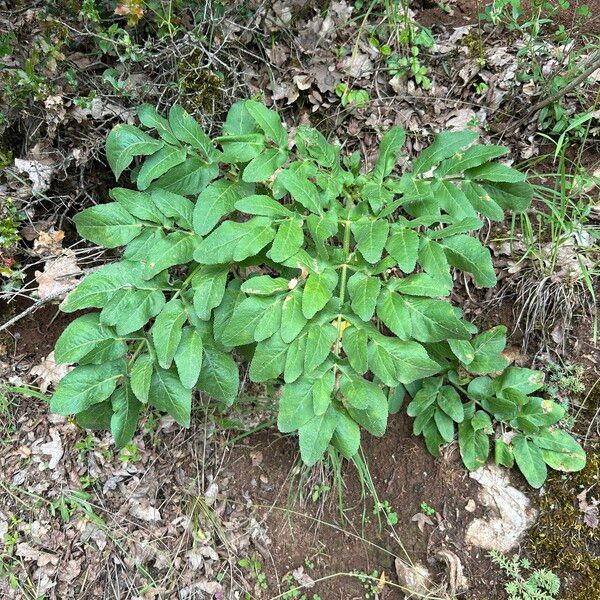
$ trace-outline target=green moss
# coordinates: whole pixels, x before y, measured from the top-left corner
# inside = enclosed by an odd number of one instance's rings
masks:
[[[213,114],[223,105],[223,91],[224,81],[223,77],[207,69],[201,68],[202,55],[194,51],[190,56],[184,59],[179,65],[179,82],[184,96],[183,101],[190,113],[201,111],[207,114]]]
[[[482,38],[474,31],[472,31],[462,38],[461,43],[468,49],[470,57],[471,57],[480,61],[485,61],[485,47]]]
[[[563,593],[568,592],[569,600],[597,600],[600,587],[600,526],[594,529],[584,523],[583,514],[579,509],[577,497],[582,491],[591,488],[590,495],[598,494],[600,479],[600,455],[595,448],[588,452],[588,461],[585,469],[578,473],[566,474],[553,474],[548,480],[545,486],[545,491],[540,501],[540,519],[531,532],[524,550],[539,564],[558,573],[563,581]]]

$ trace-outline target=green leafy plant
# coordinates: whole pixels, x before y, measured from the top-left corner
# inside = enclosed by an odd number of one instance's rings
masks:
[[[80,364],[59,383],[51,402],[53,412],[76,415],[81,426],[110,428],[118,447],[124,447],[133,435],[145,404],[168,413],[184,427],[190,424],[193,389],[201,390],[224,409],[237,399],[240,363],[250,356],[248,378],[259,385],[281,383],[277,424],[282,433],[298,432],[302,459],[313,466],[331,446],[348,458],[357,457],[362,428],[376,436],[384,435],[389,415],[399,411],[408,392],[415,434],[422,434],[433,455],[457,434],[465,466],[473,470],[486,462],[494,435],[496,461],[511,467],[514,461],[534,487],[543,484],[547,465],[564,470],[582,469],[586,458],[575,440],[555,426],[565,410],[551,401],[530,395],[543,385],[543,373],[508,366],[501,354],[506,342],[504,326],[481,333],[446,299],[453,287],[452,268],[470,273],[478,286],[491,287],[497,282],[489,252],[472,233],[483,227],[479,215],[501,221],[505,209],[524,210],[533,194],[523,174],[493,160],[507,153],[506,147],[476,145],[474,132],[441,132],[402,177],[392,173],[406,138],[402,128],[391,128],[382,138],[379,157],[370,172],[361,173],[358,153],[340,160],[340,150],[313,128],[298,127],[293,152],[278,114],[251,100],[233,104],[220,135],[212,141],[180,106],[173,106],[167,119],[146,104],[139,109],[139,120],[154,136],[130,125],[117,125],[107,137],[107,159],[118,180],[141,157],[129,174],[138,190],[117,187],[110,192],[113,201],[84,210],[74,218],[80,236],[110,249],[126,245],[122,260],[89,274],[61,305],[64,312],[98,308],[71,323],[56,343],[56,361]]]
[[[508,595],[508,600],[552,600],[557,597],[560,589],[560,578],[550,570],[544,569],[532,569],[530,561],[517,555],[510,558],[496,551],[488,553],[494,564],[498,565],[510,580],[504,587]],[[529,576],[525,574],[530,570]]]

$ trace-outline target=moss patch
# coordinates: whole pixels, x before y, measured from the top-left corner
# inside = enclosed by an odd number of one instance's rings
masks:
[[[202,59],[201,53],[193,52],[190,56],[183,60],[179,65],[180,85],[184,96],[183,100],[186,107],[192,114],[198,110],[207,114],[212,114],[219,109],[223,102],[223,93],[224,81],[223,77],[210,70],[199,67]]]
[[[560,575],[563,582],[561,590],[569,590],[568,599],[573,600],[597,600],[600,587],[600,527],[593,529],[584,523],[582,513],[579,509],[577,497],[583,490],[592,488],[588,496],[597,496],[600,486],[600,454],[596,448],[588,450],[588,461],[585,469],[578,473],[568,474],[553,474],[548,480],[545,486],[545,493],[540,500],[540,519],[531,532],[524,549],[527,554],[531,556],[536,564],[544,566]]]

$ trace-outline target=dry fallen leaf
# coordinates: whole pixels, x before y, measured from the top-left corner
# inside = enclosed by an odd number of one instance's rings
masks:
[[[39,256],[47,255],[51,254],[57,256],[61,254],[63,250],[62,246],[62,242],[65,236],[64,231],[60,230],[56,231],[53,228],[48,231],[42,231],[34,241],[33,248],[34,253]]]
[[[591,488],[583,490],[577,497],[579,509],[583,514],[583,520],[586,525],[593,529],[597,528],[599,521],[599,507],[600,501],[595,498],[593,498],[588,502],[587,495]]]
[[[58,365],[55,361],[53,350],[47,357],[43,359],[39,365],[32,368],[31,371],[31,375],[35,376],[36,380],[40,382],[40,391],[45,394],[50,386],[55,386],[73,367],[64,364]]]
[[[420,512],[412,516],[411,522],[416,522],[420,531],[424,533],[425,525],[435,526],[434,525],[433,521],[426,515]]]
[[[45,264],[43,272],[36,271],[35,275],[38,286],[38,294],[40,299],[54,298],[58,299],[72,289],[79,282],[79,277],[82,272],[77,263],[75,255],[71,251],[65,250],[63,255],[55,259],[50,260]]]

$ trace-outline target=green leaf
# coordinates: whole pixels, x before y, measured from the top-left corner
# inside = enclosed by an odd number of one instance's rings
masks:
[[[466,197],[475,210],[485,216],[494,221],[502,221],[504,218],[504,211],[502,207],[494,201],[486,189],[477,183],[469,181],[463,181],[461,188]]]
[[[363,410],[358,410],[348,406],[348,411],[351,417],[362,426],[370,433],[375,436],[380,437],[384,434],[387,426],[388,409],[387,406],[387,398],[383,395],[373,396],[367,408]]]
[[[368,408],[371,404],[376,403],[379,405],[383,403],[387,404],[387,400],[383,392],[377,384],[366,380],[361,377],[351,377],[345,376],[341,378],[340,389],[349,406],[355,409],[364,410]]]
[[[142,289],[124,288],[115,292],[106,303],[100,314],[100,322],[105,325],[115,326],[118,335],[123,336],[127,335],[142,328],[149,320],[160,312],[165,304],[165,298],[163,292],[152,289]]]
[[[288,157],[285,151],[277,149],[267,149],[258,155],[249,162],[244,169],[242,176],[243,182],[261,182],[266,181],[286,162]]]
[[[202,338],[195,328],[191,327],[185,327],[182,332],[181,339],[174,356],[174,359],[181,382],[187,388],[193,388],[196,384],[200,375],[202,362],[203,346]]]
[[[145,160],[140,169],[137,178],[137,183],[138,189],[143,190],[147,189],[152,181],[158,178],[174,167],[185,161],[187,155],[185,150],[171,146],[166,146]]]
[[[447,302],[435,299],[415,297],[404,297],[404,304],[412,322],[412,338],[422,342],[437,342],[449,339],[469,339],[470,333],[464,321],[457,317],[453,306]]]
[[[465,235],[458,235],[444,240],[442,244],[446,254],[448,261],[451,265],[464,271],[472,274],[477,285],[484,287],[493,287],[496,283],[496,277],[490,253],[488,249],[483,246],[479,240],[473,237]]]
[[[405,142],[406,137],[405,132],[401,127],[391,127],[384,135],[381,142],[379,156],[371,175],[381,184],[385,176],[389,175],[392,171],[396,163],[399,154]]]
[[[105,400],[112,394],[116,387],[118,379],[123,375],[123,361],[116,361],[97,365],[90,365],[78,366],[62,378],[58,384],[55,392],[50,401],[51,412],[63,415],[75,414],[84,411],[92,406]]]
[[[223,126],[223,133],[227,135],[239,135],[250,134],[257,131],[257,124],[247,107],[247,101],[243,100],[235,103],[230,108]]]
[[[235,206],[236,210],[249,214],[270,217],[292,217],[295,215],[282,204],[268,196],[264,195],[251,195],[236,201]]]
[[[286,295],[282,306],[281,329],[281,335],[283,340],[287,343],[291,343],[299,335],[307,321],[302,311],[302,289],[296,288]]]
[[[283,388],[279,402],[279,408],[277,424],[280,432],[287,433],[295,431],[310,421],[314,416],[312,393],[312,381],[304,378],[292,383],[286,384]]]
[[[124,124],[118,124],[112,129],[107,138],[106,145],[106,151],[107,159],[116,179],[118,179],[123,171],[130,165],[135,156],[153,154],[163,147],[164,142],[155,139],[133,126]]]
[[[229,272],[228,269],[220,265],[209,265],[202,266],[200,270],[195,273],[192,279],[191,284],[194,291],[193,302],[195,313],[201,320],[206,321],[210,319],[212,309],[220,305],[225,292],[225,288]]]
[[[150,279],[162,271],[173,266],[187,263],[191,261],[195,250],[200,242],[200,238],[195,235],[183,232],[176,231],[165,236],[162,232],[158,235],[152,254],[145,267],[144,276],[145,279]]]
[[[237,262],[242,261],[251,256],[255,256],[267,245],[274,239],[275,232],[271,224],[267,219],[260,217],[255,218],[241,225],[246,225],[245,231],[245,235],[238,240],[235,246],[233,254],[233,260]],[[247,226],[250,222],[253,226]]]
[[[165,412],[171,416],[176,422],[185,427],[189,427],[190,423],[191,413],[192,394],[191,390],[183,386],[178,377],[173,371],[158,368],[152,376],[148,399],[149,404],[160,410]]]
[[[99,317],[97,313],[83,315],[69,324],[63,332],[56,343],[54,354],[56,363],[72,363],[81,361],[85,358],[84,363],[100,363],[115,360],[123,356],[127,348],[124,341],[115,339],[116,335],[112,329],[99,324]]]
[[[465,420],[458,425],[458,436],[460,453],[464,464],[468,470],[472,471],[484,466],[489,455],[489,436],[482,430],[476,430],[471,426],[470,421]]]
[[[337,419],[334,410],[329,410],[325,413],[314,417],[308,422],[298,429],[301,457],[304,463],[310,467],[317,463],[322,457],[330,442],[337,425]]]
[[[427,172],[440,162],[455,155],[460,152],[464,152],[469,145],[477,138],[477,134],[472,132],[464,131],[462,132],[442,132],[436,135],[432,144],[427,148],[414,160],[412,172],[418,174]]]
[[[331,350],[332,345],[337,338],[337,329],[331,325],[326,325],[312,324],[308,329],[304,363],[304,372],[309,373],[321,365],[327,358]]]
[[[395,289],[404,294],[420,296],[437,297],[443,297],[449,295],[452,288],[452,282],[448,280],[444,279],[435,278],[425,273],[417,273],[398,280],[394,284]]]
[[[407,340],[411,338],[412,334],[412,323],[408,309],[405,301],[401,295],[393,291],[389,287],[385,287],[381,293],[377,305],[377,316],[397,337],[403,340]]]
[[[437,402],[438,407],[442,410],[456,423],[461,423],[464,419],[464,408],[460,396],[454,387],[445,384],[439,391]]]
[[[367,345],[367,350],[369,367],[373,374],[381,380],[383,384],[393,388],[399,383],[397,366],[393,358],[388,350],[384,345],[376,343],[373,341]]]
[[[396,373],[397,379],[400,383],[405,384],[434,375],[440,371],[440,365],[429,357],[428,353],[422,345],[413,341],[404,341],[384,336],[372,340],[380,345],[384,346],[386,350],[392,357],[396,366]]]
[[[162,190],[177,194],[184,196],[191,196],[200,193],[208,184],[213,179],[219,174],[218,162],[206,163],[194,156],[189,156],[185,161],[171,169],[152,183],[149,188],[151,191],[158,190]]]
[[[76,417],[77,424],[82,428],[96,430],[110,430],[111,419],[113,412],[112,405],[109,399],[93,405],[91,407],[77,414]]]
[[[542,430],[540,434],[533,438],[533,443],[541,450],[541,454],[543,459],[547,465],[556,470],[567,472],[579,471],[585,467],[586,461],[586,456],[584,451],[578,443],[566,431],[557,428],[553,429]]]
[[[494,443],[494,460],[497,465],[502,465],[508,468],[512,468],[514,465],[514,458],[511,446],[510,446],[500,438],[497,438]]]
[[[268,296],[288,290],[289,281],[281,277],[272,277],[268,275],[258,275],[260,276],[251,277],[242,284],[241,289],[248,294],[263,296]]]
[[[517,435],[512,440],[513,453],[517,465],[529,484],[536,489],[541,487],[546,479],[547,475],[547,468],[541,450],[526,438],[521,435]]]
[[[149,354],[142,354],[136,359],[130,372],[130,385],[134,394],[141,402],[146,403],[148,402],[149,392],[154,365],[152,358]]]
[[[279,226],[269,253],[269,257],[275,262],[282,263],[286,260],[294,255],[304,245],[304,235],[301,223],[294,219],[290,219],[282,222]]]
[[[474,354],[472,360],[468,363],[468,370],[473,373],[480,374],[495,373],[503,370],[509,363],[501,354],[505,347],[506,343],[506,326],[497,326],[475,337],[471,342]]]
[[[113,188],[110,192],[110,196],[122,206],[128,212],[133,216],[142,220],[163,225],[167,224],[164,214],[160,211],[152,201],[148,193],[122,188]]]
[[[111,417],[110,427],[117,449],[121,449],[129,443],[133,437],[136,430],[141,408],[141,404],[132,392],[130,386],[124,385],[114,391],[110,399],[111,400],[113,413]]]
[[[197,386],[199,389],[226,406],[230,406],[234,401],[237,396],[239,385],[239,372],[237,364],[229,354],[219,351],[209,346],[204,346],[203,358],[200,376]]]
[[[250,365],[249,374],[251,381],[259,383],[275,379],[284,372],[286,361],[286,354],[290,345],[281,340],[281,334],[277,333],[266,340],[258,343],[252,360]]]
[[[522,212],[526,210],[531,203],[533,195],[533,188],[528,182],[514,183],[493,183],[489,182],[483,184],[482,187],[493,200],[502,207],[517,212]]]
[[[154,324],[151,329],[151,333],[159,365],[165,369],[170,367],[180,342],[182,334],[182,327],[187,319],[187,315],[183,303],[178,299],[171,299],[164,307],[155,320]]]
[[[300,203],[303,207],[316,214],[321,214],[322,210],[321,204],[316,186],[301,174],[290,169],[286,169],[279,174],[277,180],[290,194],[294,200]]]
[[[462,190],[453,183],[449,181],[441,180],[443,181],[437,181],[432,184],[432,189],[440,207],[455,220],[461,220],[471,218],[476,218],[476,212],[468,201]]]
[[[524,182],[526,178],[525,174],[518,171],[501,163],[488,163],[465,171],[465,176],[474,180],[505,183],[517,183]]]
[[[208,159],[213,156],[215,152],[210,139],[205,133],[197,122],[179,105],[173,105],[169,112],[169,123],[175,136],[181,141],[189,144],[196,149],[201,150]]]
[[[250,161],[262,153],[265,148],[265,136],[259,133],[249,133],[251,134],[235,135],[229,136],[225,135],[217,139],[221,144],[223,151],[218,160],[228,164],[245,163]]]
[[[367,348],[368,338],[367,334],[364,330],[353,327],[348,327],[343,331],[342,346],[347,356],[351,366],[360,376],[368,370],[368,355]]]
[[[284,372],[284,381],[287,383],[295,382],[302,374],[304,370],[304,362],[306,345],[307,333],[303,333],[295,338],[289,345]]]
[[[348,291],[352,301],[351,304],[352,309],[363,321],[370,321],[374,314],[378,298],[381,288],[381,282],[379,278],[372,277],[361,272],[356,272],[347,280]]]
[[[306,281],[302,298],[302,312],[307,319],[310,319],[325,306],[332,296],[337,282],[337,273],[333,272],[316,272],[310,274]]]
[[[396,262],[399,268],[405,273],[411,273],[415,268],[418,255],[419,243],[419,236],[413,229],[394,229],[393,233],[388,239],[385,247],[388,252]]]
[[[475,357],[475,352],[470,342],[466,340],[457,340],[449,339],[447,341],[453,353],[459,360],[462,364],[467,366],[471,364]]]
[[[380,260],[385,245],[388,237],[389,227],[389,223],[385,220],[369,220],[366,219],[352,223],[351,230],[355,238],[358,249],[366,261],[373,264]]]
[[[92,242],[107,248],[114,248],[127,244],[141,233],[143,224],[135,218],[120,204],[116,202],[112,202],[85,209],[73,217],[79,235]]]
[[[282,294],[274,298],[274,302],[268,310],[264,314],[260,320],[254,332],[254,341],[259,342],[267,339],[280,330],[281,326],[281,322],[283,298]]]
[[[281,119],[278,113],[269,109],[261,103],[251,100],[247,100],[244,104],[245,108],[264,133],[272,140],[276,143],[279,148],[287,149],[288,145],[288,140],[287,133],[282,124]]]
[[[524,394],[529,394],[539,389],[543,385],[544,379],[544,374],[540,371],[517,367],[509,367],[503,372],[502,376],[498,379],[498,383],[501,389],[509,388],[513,388],[518,390]]]
[[[435,171],[434,175],[437,177],[444,177],[460,173],[468,169],[479,166],[493,159],[508,153],[509,149],[503,146],[496,146],[492,145],[488,146],[476,144],[470,147],[463,153],[458,154],[442,163]]]
[[[241,302],[234,310],[230,319],[225,327],[221,336],[220,341],[226,346],[230,347],[246,345],[254,342],[254,337],[255,331],[263,317],[269,312],[273,310],[278,301],[278,298],[268,297],[250,296]]]
[[[450,269],[443,247],[438,243],[428,238],[422,237],[418,254],[418,259],[425,272],[435,277],[450,279]]]
[[[336,409],[337,423],[331,442],[346,458],[350,459],[356,455],[360,446],[360,428],[356,422],[342,410]]]
[[[443,441],[449,443],[454,439],[454,421],[443,411],[438,408],[434,412],[434,421],[438,431]]]
[[[166,118],[158,113],[155,107],[149,104],[144,104],[139,107],[137,111],[140,122],[145,126],[152,129],[155,129],[160,137],[164,139],[168,143],[178,145],[179,143],[177,139],[174,135]]]
[[[203,190],[199,196],[194,208],[193,217],[193,221],[194,231],[200,235],[206,235],[216,226],[220,219],[229,213],[234,209],[236,202],[251,191],[251,187],[245,184],[221,179],[211,184]]]
[[[331,403],[335,382],[335,375],[333,370],[328,370],[325,374],[315,380],[312,390],[313,402],[313,407],[315,415],[324,415]]]

